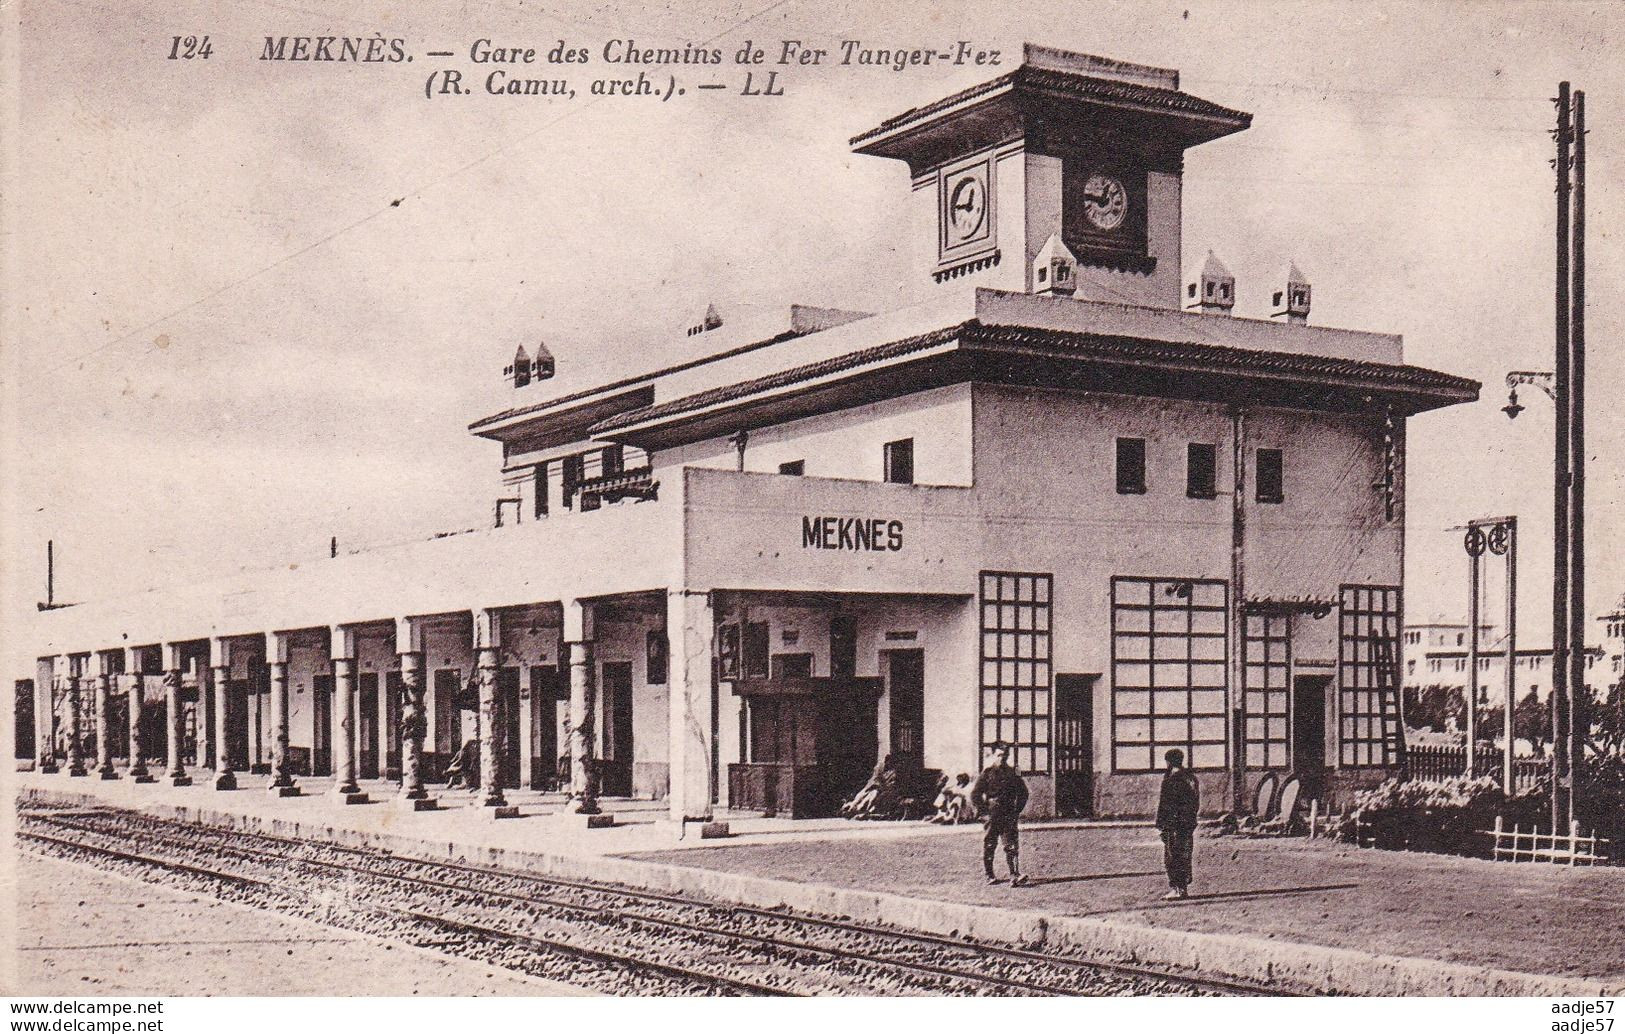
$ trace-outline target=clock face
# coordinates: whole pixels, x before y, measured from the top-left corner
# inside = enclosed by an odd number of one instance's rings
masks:
[[[1127,193],[1121,181],[1109,175],[1097,173],[1090,176],[1084,185],[1083,209],[1088,222],[1096,229],[1107,232],[1116,230],[1123,224],[1128,212],[1129,202]]]
[[[947,237],[949,245],[973,239],[981,230],[987,218],[987,189],[985,180],[979,171],[962,174],[951,182],[948,189],[946,217],[948,233]]]

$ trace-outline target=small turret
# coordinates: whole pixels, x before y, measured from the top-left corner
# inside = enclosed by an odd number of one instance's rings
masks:
[[[1285,291],[1275,291],[1273,297],[1274,317],[1285,316],[1289,323],[1306,325],[1311,305],[1312,288],[1307,279],[1294,263],[1290,263],[1286,278],[1287,282]]]
[[[1035,258],[1032,273],[1031,288],[1034,294],[1058,296],[1072,296],[1076,289],[1077,259],[1058,234],[1051,234]]]
[[[1219,314],[1229,314],[1234,305],[1235,291],[1235,279],[1210,249],[1200,273],[1198,282],[1187,285],[1188,308],[1195,307],[1204,313]]]

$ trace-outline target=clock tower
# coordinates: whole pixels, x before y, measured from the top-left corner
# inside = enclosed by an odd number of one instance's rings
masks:
[[[1036,283],[1039,255],[1054,236],[1076,260],[1076,297],[1168,308],[1179,307],[1181,186],[1184,149],[1246,129],[1252,116],[1179,91],[1178,72],[1027,45],[1020,66],[1003,76],[894,117],[851,141],[855,152],[903,160],[910,168],[918,254],[916,282],[927,293],[936,285],[978,285],[1023,292],[1044,291],[1052,285]]]

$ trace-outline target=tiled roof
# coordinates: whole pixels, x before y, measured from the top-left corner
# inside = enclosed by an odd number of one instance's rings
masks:
[[[595,432],[603,432],[737,400],[926,349],[958,339],[965,348],[1039,352],[1052,357],[1068,357],[1129,365],[1180,367],[1206,373],[1276,373],[1288,377],[1369,381],[1372,387],[1476,397],[1480,385],[1474,380],[1412,366],[1195,343],[1150,341],[1139,338],[1005,326],[988,326],[972,320],[939,330],[788,369],[775,374],[706,391],[610,417],[591,428]]]
[[[1005,75],[902,113],[851,139],[850,144],[855,147],[901,126],[1010,85],[1061,92],[1080,99],[1131,105],[1235,122],[1241,127],[1250,125],[1252,116],[1179,91],[1030,66],[1023,66]]]

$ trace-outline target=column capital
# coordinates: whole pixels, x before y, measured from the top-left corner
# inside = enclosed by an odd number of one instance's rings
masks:
[[[397,654],[422,653],[424,636],[421,622],[411,617],[399,617],[394,620],[395,632],[395,649]]]
[[[473,644],[476,649],[499,649],[501,645],[501,614],[497,608],[478,608],[473,611]]]
[[[356,636],[354,630],[346,626],[340,625],[335,625],[330,627],[330,658],[334,660],[352,660],[356,653]]]
[[[594,604],[587,601],[573,599],[564,601],[562,638],[567,642],[573,643],[590,642],[595,638],[595,620]]]
[[[166,671],[183,670],[183,643],[163,643],[163,666]]]
[[[268,663],[287,663],[289,659],[289,636],[282,632],[273,631],[264,633],[265,656]]]

